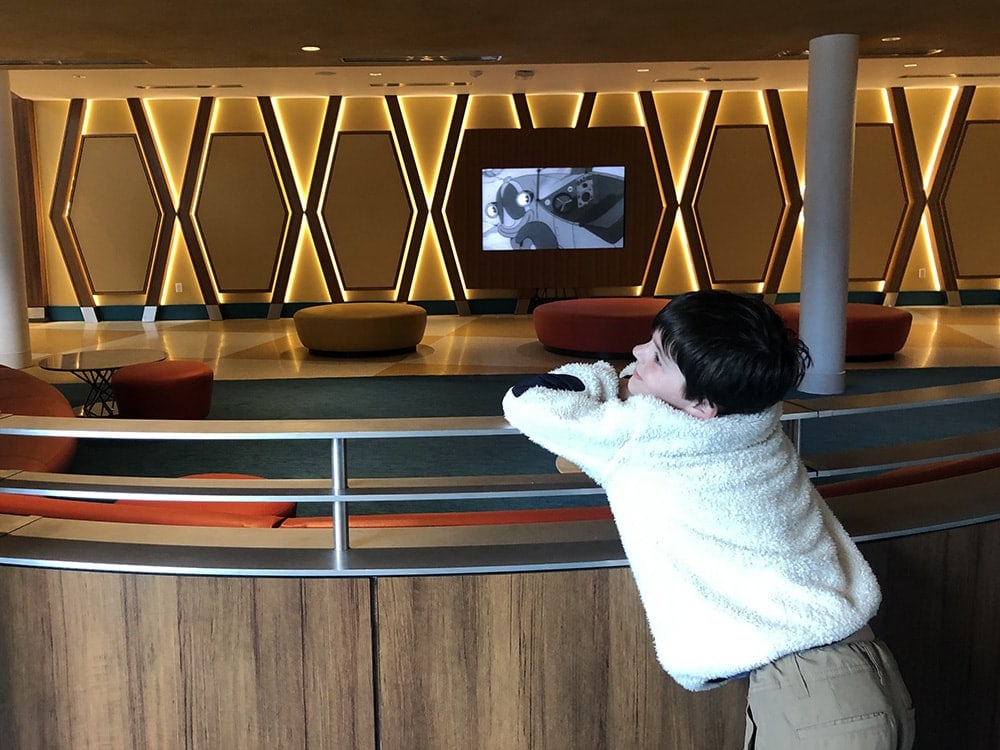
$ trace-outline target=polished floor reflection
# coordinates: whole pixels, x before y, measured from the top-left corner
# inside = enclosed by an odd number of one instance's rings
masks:
[[[44,371],[36,366],[39,360],[49,355],[78,350],[105,348],[153,348],[166,350],[169,357],[202,360],[212,366],[218,379],[245,379],[420,375],[530,373],[548,370],[570,359],[548,352],[537,342],[530,315],[432,316],[428,318],[426,334],[415,352],[388,356],[338,358],[313,355],[299,343],[292,320],[231,319],[222,321],[130,322],[63,322],[33,323],[30,327],[33,362],[31,373],[51,382],[71,382],[74,376]],[[1000,366],[1000,306],[971,306],[963,307],[908,307],[915,317],[906,347],[891,360],[847,364],[849,368],[897,368],[962,366]]]

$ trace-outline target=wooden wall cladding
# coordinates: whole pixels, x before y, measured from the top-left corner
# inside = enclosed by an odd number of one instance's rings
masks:
[[[708,693],[690,693],[675,685],[658,666],[631,574],[626,568],[597,570],[482,576],[384,579],[378,582],[381,738],[384,748],[433,748],[474,747],[478,750],[529,750],[533,748],[678,748],[704,750],[741,746],[744,728],[745,680]]]
[[[0,746],[29,750],[93,747],[270,750],[274,748],[476,748],[480,750],[533,750],[537,748],[600,748],[716,750],[741,746],[746,680],[735,681],[713,691],[690,693],[677,686],[657,665],[638,595],[627,568],[526,573],[368,578],[243,578],[120,574],[0,566],[0,595],[8,605],[0,622]],[[873,626],[895,653],[917,710],[917,748],[1000,748],[1000,640],[995,636],[1000,625],[1000,520],[957,528],[863,543],[860,547],[880,579],[884,600]]]
[[[663,208],[645,129],[633,127],[609,128],[554,128],[522,130],[470,130],[464,135],[445,212],[453,234],[454,248],[467,288],[570,287],[641,285]],[[483,206],[482,169],[553,167],[595,167],[600,166],[625,166],[625,227],[623,248],[483,251]]]
[[[0,623],[0,746],[26,750],[50,750],[54,748],[372,748],[374,735],[368,581],[345,578],[319,580],[146,576],[3,567],[0,571],[0,597],[9,604]]]

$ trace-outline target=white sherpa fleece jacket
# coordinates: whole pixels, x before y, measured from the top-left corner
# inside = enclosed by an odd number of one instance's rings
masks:
[[[660,665],[682,686],[692,691],[715,687],[714,681],[748,671],[790,653],[841,640],[867,623],[880,605],[880,588],[869,566],[809,480],[795,450],[780,428],[780,405],[755,415],[728,415],[706,420],[694,418],[649,395],[618,398],[619,375],[608,362],[566,364],[552,372],[576,375],[586,386],[582,392],[534,387],[517,397],[508,391],[502,403],[507,420],[541,446],[573,462],[605,489],[644,606]]]

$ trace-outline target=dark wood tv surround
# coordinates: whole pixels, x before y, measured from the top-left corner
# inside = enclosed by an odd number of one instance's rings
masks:
[[[471,289],[543,288],[637,286],[642,283],[653,242],[665,210],[655,173],[646,131],[637,127],[468,130],[464,134],[445,211],[452,231],[453,240],[466,285]],[[587,167],[625,165],[625,224],[623,249],[585,249],[482,251],[482,220],[483,212],[481,177],[483,168]]]

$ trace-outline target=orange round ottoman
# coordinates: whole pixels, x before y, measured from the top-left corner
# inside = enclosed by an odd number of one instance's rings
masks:
[[[908,310],[868,303],[846,303],[845,358],[868,359],[889,358],[902,349],[906,342],[912,324],[912,315]],[[789,329],[798,334],[799,328],[800,303],[779,303],[772,306]]]
[[[207,416],[211,403],[214,375],[212,368],[202,362],[189,360],[166,360],[158,362],[130,365],[120,368],[112,375],[110,381],[118,409],[118,416],[126,418],[171,419],[201,419]]]
[[[598,358],[621,359],[630,358],[632,349],[650,339],[654,317],[669,301],[655,298],[623,297],[619,298],[585,298],[555,301],[539,305],[533,312],[533,322],[537,338],[550,351],[560,354]]]
[[[393,353],[415,350],[425,332],[427,313],[421,306],[405,303],[381,302],[347,302],[311,306],[297,311],[293,317],[296,332],[302,344],[315,354],[356,355]]]

